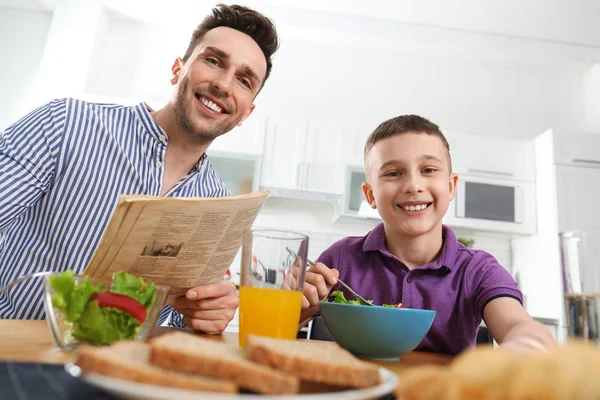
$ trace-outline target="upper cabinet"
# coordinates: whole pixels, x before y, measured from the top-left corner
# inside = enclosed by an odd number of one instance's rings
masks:
[[[266,132],[260,182],[261,186],[285,189],[297,189],[301,187],[303,170],[304,150],[306,143],[307,125],[307,121],[301,121],[288,118],[280,118],[269,116]]]
[[[450,146],[454,173],[465,174],[504,179],[535,182],[535,153],[533,141],[473,135],[459,134],[449,134],[448,139]]]
[[[364,149],[366,141],[370,133],[368,130],[360,130],[350,128],[345,130],[342,143],[343,153],[342,157],[343,163],[348,166],[362,169],[364,165]]]
[[[303,178],[303,189],[331,193],[342,194],[344,191],[344,180],[343,149],[342,145],[343,133],[343,129],[338,127],[331,123],[325,123],[317,121],[309,121],[308,128],[304,159],[305,168]]]
[[[555,163],[561,165],[577,165],[585,167],[600,167],[600,135],[596,134],[581,134],[553,133],[554,145],[554,155]]]
[[[210,151],[223,153],[238,154],[261,155],[263,150],[267,118],[265,114],[253,112],[240,126],[236,127],[231,131],[216,138],[210,146]]]
[[[552,132],[552,142],[554,157],[559,231],[566,231],[574,229],[597,229],[600,222],[600,213],[596,207],[581,206],[584,204],[590,204],[600,197],[600,153],[600,135],[594,134],[571,134],[560,132]]]
[[[577,229],[597,229],[600,219],[600,212],[594,207],[581,206],[583,204],[592,202],[596,199],[600,198],[600,186],[596,183],[600,181],[600,168],[586,168],[575,166],[558,165],[555,169],[558,213],[558,227],[561,232]]]
[[[329,124],[323,124],[310,121],[278,116],[269,116],[267,125],[261,176],[261,186],[285,189],[302,190],[329,193],[342,194],[344,189],[343,170],[341,159],[342,150],[341,146],[342,138],[342,131]]]

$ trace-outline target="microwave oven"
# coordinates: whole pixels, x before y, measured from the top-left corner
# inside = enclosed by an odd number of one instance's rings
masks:
[[[460,173],[455,196],[444,219],[445,224],[456,227],[506,233],[525,234],[534,234],[536,230],[536,209],[535,186],[533,182],[487,177],[488,176],[462,175]]]

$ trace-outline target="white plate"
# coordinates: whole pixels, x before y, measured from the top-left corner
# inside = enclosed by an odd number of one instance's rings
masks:
[[[398,383],[397,375],[385,368],[380,368],[381,384],[370,388],[318,394],[282,395],[229,394],[179,389],[153,385],[124,380],[93,373],[85,373],[77,366],[71,363],[66,363],[65,370],[72,376],[113,395],[125,399],[148,400],[194,400],[201,399],[236,400],[242,399],[247,400],[259,398],[285,400],[329,400],[335,397],[337,400],[376,399],[392,392]]]

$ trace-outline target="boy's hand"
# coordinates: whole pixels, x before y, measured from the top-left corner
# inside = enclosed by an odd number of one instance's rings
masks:
[[[513,350],[526,353],[532,353],[545,352],[549,351],[548,346],[536,339],[531,337],[518,337],[513,339],[505,341],[500,345],[500,349]]]
[[[232,319],[239,303],[236,294],[236,289],[233,283],[224,280],[217,283],[209,285],[195,287],[188,290],[185,297],[181,297],[176,300],[175,309],[183,315],[185,324],[190,328],[201,331],[208,334],[221,334]]]
[[[302,309],[301,321],[304,321],[312,316],[318,309],[320,301],[327,299],[329,293],[333,287],[337,284],[337,280],[339,276],[339,270],[328,268],[325,264],[317,262],[305,273],[305,281],[303,290]]]

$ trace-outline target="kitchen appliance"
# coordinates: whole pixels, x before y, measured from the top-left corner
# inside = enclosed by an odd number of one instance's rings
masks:
[[[507,177],[503,177],[498,174],[491,176],[468,174],[459,174],[455,197],[443,221],[451,226],[488,231],[521,234],[534,234],[536,230],[536,205],[535,186],[533,182],[513,180]]]

